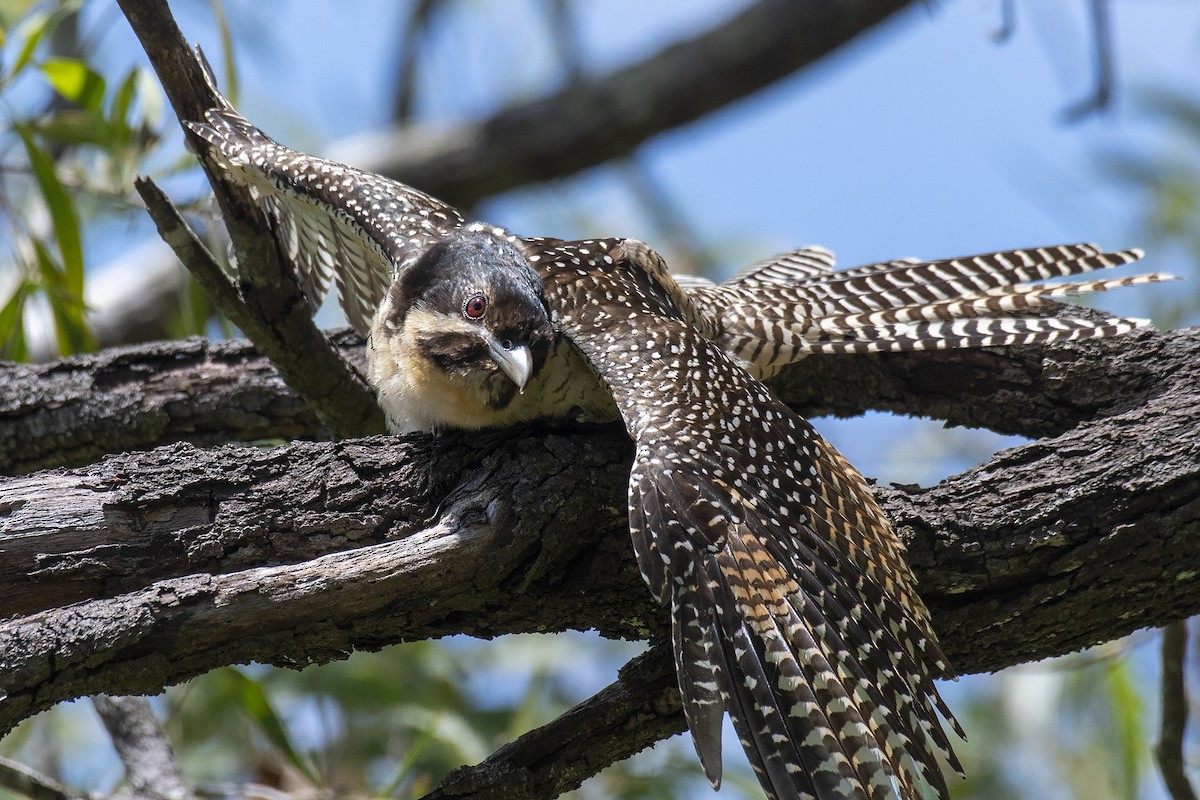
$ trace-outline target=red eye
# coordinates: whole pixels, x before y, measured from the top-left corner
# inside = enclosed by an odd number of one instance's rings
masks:
[[[464,303],[462,309],[463,313],[468,319],[477,320],[483,318],[486,313],[488,306],[488,302],[486,296],[482,294],[475,294],[468,298]]]

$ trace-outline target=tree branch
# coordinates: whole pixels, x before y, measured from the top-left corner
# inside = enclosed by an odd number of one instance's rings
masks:
[[[309,407],[286,386],[269,362],[244,342],[213,343],[190,340],[127,347],[41,365],[0,364],[0,474],[18,474],[40,468],[83,465],[115,450],[148,449],[180,440],[202,445],[263,439],[328,438],[331,434]],[[773,391],[805,416],[853,416],[871,409],[926,416],[956,424],[1033,437],[1056,434],[1101,412],[1115,413],[1135,406],[1163,390],[1164,380],[1200,360],[1200,328],[1159,334],[1143,331],[1112,339],[1044,347],[812,358],[791,366],[770,382]],[[342,356],[362,368],[362,340],[346,329],[329,335]]]
[[[627,152],[650,136],[693,120],[761,88],[819,58],[909,4],[912,0],[857,0],[834,7],[814,1],[799,3],[762,0],[735,18],[698,38],[669,47],[649,60],[599,79],[579,82],[552,97],[513,106],[479,126],[465,125],[451,137],[440,137],[436,156],[425,143],[405,142],[399,145],[407,161],[388,170],[407,182],[461,205],[465,195],[479,196],[580,170]],[[316,411],[337,435],[346,436],[382,431],[382,416],[360,376],[345,366],[308,318],[307,307],[286,256],[278,250],[267,220],[244,189],[226,184],[205,164],[238,258],[240,296],[245,308],[240,327],[277,365],[288,384],[312,401]],[[175,24],[164,0],[120,0],[120,5],[147,54],[180,120],[194,120],[221,103]]]
[[[595,627],[609,635],[645,637],[666,629],[632,568],[624,512],[629,443],[615,430],[551,432],[535,430],[479,438],[385,438],[262,449],[229,447],[207,452],[185,445],[106,458],[96,465],[0,482],[0,633],[0,731],[60,700],[96,691],[149,692],[221,664],[255,660],[292,666],[342,657],[348,650],[459,632],[490,635],[513,631]],[[786,398],[806,408],[851,413],[870,402],[1023,432],[1062,435],[1011,451],[934,489],[880,491],[906,539],[949,655],[965,670],[987,669],[1069,650],[1193,613],[1200,607],[1200,577],[1178,565],[1198,561],[1200,518],[1196,335],[1142,338],[1154,351],[1130,353],[1132,338],[1114,346],[1120,365],[1079,363],[1075,348],[1017,356],[970,352],[945,362],[923,356],[803,363],[778,385]],[[622,70],[599,94],[593,81],[556,95],[560,124],[530,136],[527,119],[544,117],[546,100],[507,110],[457,143],[442,177],[463,191],[482,191],[537,175],[553,143],[584,153],[547,168],[578,170],[694,113],[678,80],[688,74],[717,107],[729,101],[704,82],[704,69],[760,81],[794,45],[795,33],[780,35],[793,10],[882,20],[907,2],[822,4],[763,2],[715,33],[727,33],[756,20],[780,40],[688,50],[705,36],[661,53],[663,73]],[[476,768],[456,772],[436,796],[484,796],[514,785],[527,794],[570,788],[599,767],[681,727],[669,656],[656,647],[585,708],[528,735]],[[364,395],[353,370],[331,376],[312,366],[314,334],[323,358],[341,358],[301,316],[293,279],[249,198],[217,189],[247,279],[234,289],[251,309],[250,333],[341,435],[370,427],[371,412],[337,405],[338,392]],[[183,119],[212,104],[161,2],[121,0]],[[519,151],[480,184],[483,134],[518,141]],[[830,24],[803,32],[803,45],[833,48],[854,34]],[[20,464],[95,457],[74,443]],[[859,378],[859,391],[814,380],[843,369]],[[142,445],[190,436],[178,429],[133,435]],[[1080,379],[1088,372],[1120,381],[1121,390]],[[132,414],[143,414],[147,397],[130,392]],[[419,176],[404,179],[453,199]]]
[[[202,445],[269,439],[329,438],[331,434],[308,405],[285,385],[275,368],[246,341],[216,342],[191,339],[118,348],[41,365],[0,362],[0,474],[18,474],[55,466],[87,464],[111,452],[145,449],[180,440]],[[361,339],[335,335],[341,354],[352,361],[362,361]]]
[[[1190,708],[1185,683],[1185,669],[1187,638],[1187,620],[1179,620],[1166,625],[1162,631],[1161,723],[1159,740],[1155,748],[1155,753],[1165,785],[1172,800],[1197,800],[1197,795],[1187,775],[1184,751],[1185,732]]]
[[[873,409],[943,420],[952,424],[1032,437],[1055,435],[1097,415],[1122,413],[1140,406],[1175,385],[1179,375],[1195,375],[1191,366],[1200,358],[1200,327],[1160,333],[1144,330],[1117,337],[1048,346],[961,350],[936,353],[904,353],[842,358],[812,357],[788,368],[769,383],[771,390],[806,416],[854,416]]]
[[[270,450],[230,447],[205,452],[183,444],[146,453],[113,456],[88,469],[47,472],[0,483],[0,616],[12,616],[0,626],[0,730],[60,700],[93,692],[147,693],[222,664],[253,660],[289,665],[326,661],[356,649],[459,632],[490,636],[508,632],[595,627],[608,636],[642,637],[666,627],[632,568],[624,508],[629,444],[616,430],[551,434],[534,430],[436,439],[387,437],[334,444],[299,443]],[[1003,452],[988,464],[930,489],[881,490],[886,509],[910,544],[910,555],[951,659],[964,671],[990,670],[1083,647],[1200,611],[1200,574],[1180,566],[1200,562],[1200,409],[1196,359],[1164,378],[1158,391],[1137,408],[1082,424],[1057,438]]]
[[[585,79],[556,94],[503,108],[487,119],[436,132],[418,124],[332,144],[327,155],[367,170],[381,172],[463,208],[471,208],[489,196],[540,181],[561,178],[613,158],[630,155],[646,140],[687,124],[797,72],[868,31],[914,0],[857,0],[835,4],[809,0],[805,2],[755,4],[740,15],[691,40],[680,43],[616,73]],[[151,277],[145,285],[134,275],[127,300],[104,310],[107,328],[122,328],[122,307],[147,315],[143,300],[175,264],[145,270]],[[142,37],[163,52],[157,63],[170,59],[170,39]],[[124,4],[126,8],[144,8],[143,15],[153,21],[153,8],[142,2]],[[173,85],[190,79],[182,69],[170,73]]]
[[[425,800],[510,797],[551,798],[575,788],[604,767],[631,756],[658,741],[687,730],[681,708],[673,658],[668,645],[661,642],[623,666],[617,681],[561,716],[505,745],[479,764],[453,770]]]
[[[643,61],[607,75],[573,82],[553,95],[511,105],[487,119],[438,134],[417,128],[399,128],[339,150],[334,157],[407,183],[462,208],[480,199],[533,182],[563,177],[627,154],[650,138],[693,121],[752,94],[830,54],[913,3],[913,0],[759,0],[736,16],[693,38],[671,45]]]
[[[0,757],[0,787],[31,800],[89,800],[89,795],[73,793],[60,783],[35,771],[24,765],[6,758]]]
[[[623,509],[629,443],[616,431],[549,433],[532,429],[484,437],[384,438],[336,444],[296,444],[271,450],[228,447],[208,452],[182,446],[109,458],[86,470],[50,472],[0,483],[0,616],[10,617],[0,628],[0,730],[62,699],[94,691],[150,692],[221,664],[256,660],[293,666],[342,657],[350,650],[462,631],[487,636],[512,631],[596,627],[608,635],[644,637],[667,629],[632,568]],[[1056,438],[1000,454],[992,463],[931,489],[879,490],[909,549],[948,652],[962,671],[982,670],[1061,653],[1200,610],[1200,578],[1178,566],[1200,560],[1200,453],[1197,444],[1200,329],[1163,335],[1146,334],[1057,352],[963,353],[980,386],[945,384],[927,406],[1017,427],[1063,427],[1071,417],[1098,416]],[[468,797],[519,789],[549,795],[576,784],[604,761],[637,751],[684,724],[673,708],[670,659],[660,654],[640,662],[581,712],[528,735],[481,764],[452,774],[437,796]],[[950,368],[937,357],[814,360],[799,366],[820,377],[840,363],[851,384],[827,383],[834,409],[862,404],[865,386],[898,403]],[[70,361],[39,368],[34,384],[91,365]],[[621,744],[573,749],[572,739]],[[545,756],[546,740],[565,745]]]
[[[237,287],[216,261],[208,250],[160,188],[150,178],[142,177],[134,180],[134,185],[156,227],[160,236],[194,277],[212,301],[235,325],[253,328],[255,320],[242,301]]]
[[[1111,19],[1111,10],[1108,5],[1109,0],[1090,0],[1090,16],[1094,62],[1094,88],[1088,97],[1070,106],[1061,113],[1064,122],[1073,123],[1107,109],[1111,103],[1115,80],[1113,33]]]
[[[130,796],[134,800],[196,800],[196,793],[183,777],[166,734],[146,699],[139,697],[117,697],[101,694],[93,698],[93,704],[110,736],[125,769]]]

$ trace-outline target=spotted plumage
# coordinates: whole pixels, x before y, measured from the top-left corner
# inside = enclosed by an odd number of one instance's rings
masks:
[[[839,542],[868,540],[867,526],[881,526],[888,561],[902,560],[902,548],[861,479],[805,422],[738,366],[732,358],[689,324],[642,247],[615,240],[561,244],[537,254],[551,305],[560,309],[573,341],[606,380],[637,447],[630,483],[631,529],[642,575],[660,601],[672,607],[674,648],[689,725],[705,770],[715,784],[720,778],[720,719],[727,708],[760,779],[773,797],[885,797],[892,773],[907,787],[918,786],[917,773],[944,792],[934,751],[956,763],[933,709],[944,709],[931,678],[949,672],[905,567],[901,587],[872,581]],[[638,322],[636,347],[630,347],[630,326]]]
[[[656,598],[671,609],[673,648],[685,713],[700,761],[715,788],[722,778],[721,721],[726,711],[767,794],[774,798],[919,798],[926,783],[943,799],[948,795],[938,758],[959,770],[942,718],[961,734],[932,681],[951,674],[899,542],[864,480],[807,422],[771,395],[758,379],[807,354],[1014,344],[1111,335],[1136,327],[1134,321],[1028,316],[1058,306],[1058,296],[1162,279],[1158,276],[1054,285],[1032,283],[1137,259],[1137,251],[1102,252],[1089,245],[1034,249],[934,262],[896,261],[832,273],[833,255],[811,247],[751,266],[718,287],[698,279],[672,279],[659,255],[637,241],[525,239],[483,224],[465,225],[457,211],[402,184],[290,151],[269,139],[233,111],[223,108],[188,126],[226,177],[255,188],[315,305],[334,284],[353,327],[370,336],[370,377],[394,430],[501,425],[540,417],[622,419],[636,447],[629,485],[630,529],[640,571]],[[482,306],[505,324],[484,331]],[[508,355],[506,345],[528,348],[528,358]]]

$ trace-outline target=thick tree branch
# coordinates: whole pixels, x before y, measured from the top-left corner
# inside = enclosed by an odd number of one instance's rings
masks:
[[[615,430],[555,433],[535,430],[478,440],[409,438],[202,451],[186,445],[108,458],[87,469],[61,470],[0,482],[0,729],[63,699],[97,691],[151,692],[220,664],[253,660],[295,665],[341,657],[349,650],[458,632],[482,634],[595,626],[608,635],[647,637],[666,625],[632,569],[623,508],[629,443]],[[1200,607],[1200,577],[1179,565],[1199,558],[1200,492],[1195,334],[1144,339],[1154,352],[1134,351],[1114,369],[1080,361],[1078,350],[1018,357],[972,352],[943,363],[923,357],[805,363],[777,385],[786,398],[805,408],[851,414],[870,403],[1008,430],[1060,436],[999,455],[992,463],[929,490],[883,491],[887,506],[905,536],[950,656],[967,672],[1055,654],[1193,613]],[[732,100],[704,83],[704,70],[765,83],[796,35],[779,32],[794,10],[883,20],[906,2],[824,4],[763,2],[713,33],[735,38],[679,45],[660,54],[663,74],[635,67],[599,82],[574,86],[554,98],[507,110],[457,142],[440,176],[461,191],[489,191],[539,175],[549,147],[585,152],[546,169],[581,169],[711,109],[687,105],[685,74],[717,107]],[[656,647],[586,707],[522,738],[480,767],[457,771],[438,789],[440,797],[557,794],[608,763],[681,728],[669,659]],[[368,429],[379,412],[363,409],[364,388],[351,369],[331,375],[312,359],[341,360],[303,317],[296,288],[260,214],[245,197],[217,188],[244,273],[235,291],[251,317],[244,326],[340,435]],[[183,120],[213,104],[161,2],[121,0]],[[517,141],[516,153],[481,184],[479,166],[494,155],[478,143],[489,137]],[[833,48],[853,35],[829,20],[801,36],[804,46]],[[178,427],[131,436],[141,446],[174,439],[220,440],[216,425],[193,437]],[[16,462],[16,469],[97,455],[75,444]],[[527,120],[543,118],[553,100],[562,124],[531,132]],[[844,368],[861,384],[812,387]],[[138,418],[154,396],[120,393]],[[263,395],[295,398],[262,374]],[[1097,378],[1120,376],[1120,388],[1092,386],[1087,371]],[[426,178],[406,175],[403,179],[455,199]],[[756,49],[737,39],[762,24]],[[178,219],[160,215],[171,231],[182,232]]]
[[[36,366],[0,363],[0,474],[18,474],[40,468],[83,465],[115,450],[147,449],[181,440],[203,445],[263,439],[329,438],[330,432],[278,376],[268,361],[243,342],[211,343],[193,340],[128,347]],[[957,424],[1034,437],[1058,433],[1102,411],[1111,414],[1134,406],[1157,393],[1172,374],[1200,360],[1200,328],[1161,334],[1140,332],[1116,339],[1003,351],[967,351],[810,359],[792,366],[771,382],[772,389],[806,416],[829,414],[853,416],[871,408],[927,416]],[[341,356],[362,365],[362,340],[347,330],[330,335]]]
[[[461,205],[464,193],[479,196],[578,170],[627,152],[650,136],[692,120],[767,85],[835,49],[908,4],[912,0],[857,0],[834,7],[822,2],[793,3],[762,0],[736,18],[695,39],[670,47],[643,63],[593,81],[578,82],[555,96],[509,108],[486,122],[487,130],[465,125],[454,137],[437,140],[450,147],[437,154],[410,142],[401,147],[412,173],[401,179]],[[345,366],[308,318],[307,307],[286,258],[277,248],[268,223],[244,189],[227,185],[206,165],[238,258],[243,330],[277,366],[289,385],[311,400],[318,415],[341,437],[382,431],[382,418],[360,376]],[[165,0],[120,0],[121,6],[147,54],[180,120],[196,120],[220,101],[175,24]],[[166,218],[161,212],[155,217],[161,228]]]
[[[49,467],[87,464],[115,451],[147,449],[179,440],[204,445],[267,439],[327,438],[331,435],[307,403],[288,388],[272,365],[245,341],[217,343],[192,339],[125,347],[40,365],[0,362],[0,474],[18,474]],[[361,340],[354,336],[354,343],[340,347],[344,357],[361,359]]]
[[[0,594],[0,654],[0,727],[67,697],[98,691],[149,692],[220,664],[251,659],[294,665],[340,657],[349,650],[460,631],[480,634],[595,626],[610,635],[644,636],[665,627],[631,566],[623,508],[628,444],[617,431],[550,435],[530,430],[477,441],[386,438],[333,445],[299,444],[274,450],[174,448],[108,459],[90,470],[46,473],[0,485]],[[1004,453],[987,466],[927,491],[883,490],[886,506],[911,544],[911,555],[949,653],[961,670],[989,669],[1051,655],[1194,613],[1200,605],[1197,577],[1178,566],[1200,559],[1196,390],[1200,331],[1104,342],[1109,358],[1087,359],[1080,354],[974,353],[980,385],[956,387],[969,397],[956,405],[947,385],[931,405],[1017,427],[1062,427],[1101,408],[1103,415],[1057,438]],[[480,765],[455,772],[438,791],[444,797],[482,797],[513,790],[548,796],[576,784],[606,761],[634,752],[682,726],[669,680],[670,658],[648,655],[582,712],[533,732]],[[852,410],[865,386],[905,403],[905,394],[927,389],[929,365],[909,359],[844,360],[853,387],[830,384],[832,408]],[[614,746],[545,750],[545,741],[569,742],[580,736]],[[837,359],[808,364],[818,375]],[[1087,392],[1057,390],[1084,380]],[[988,412],[987,393],[1005,400]]]
[[[1177,383],[1180,374],[1194,375],[1192,366],[1200,356],[1200,327],[1162,333],[1140,331],[1116,338],[1036,347],[884,355],[879,357],[809,358],[789,368],[769,383],[774,392],[806,416],[854,416],[871,409],[942,419],[953,425],[985,428],[1001,433],[1036,437],[1058,434],[1095,415],[1121,413],[1140,406]]]
[[[171,449],[105,460],[96,471],[53,473],[11,483],[4,507],[12,535],[8,562],[20,578],[0,600],[0,608],[14,615],[0,629],[6,655],[0,666],[0,727],[73,694],[97,690],[145,691],[222,663],[252,659],[281,663],[336,658],[347,649],[459,631],[482,633],[595,625],[608,634],[638,636],[662,629],[661,615],[637,590],[624,541],[623,488],[627,444],[619,434],[537,436],[480,449],[457,442],[349,442],[342,445],[296,445],[273,451]],[[1196,452],[1175,453],[1160,482],[1138,488],[1136,508],[1105,505],[1128,475],[1097,469],[1079,454],[1100,450],[1112,463],[1135,464],[1105,420],[1073,429],[1043,453],[1031,444],[1016,461],[994,464],[926,493],[893,495],[888,502],[914,543],[918,572],[935,565],[929,594],[952,657],[969,641],[960,666],[981,668],[1068,649],[1123,633],[1129,607],[1141,608],[1146,622],[1190,612],[1198,605],[1195,575],[1171,571],[1178,527],[1196,530]],[[669,684],[670,662],[655,650],[629,683],[594,698],[590,708],[526,737],[479,768],[455,774],[440,789],[444,796],[486,795],[499,785],[529,794],[554,793],[680,726]],[[240,287],[251,334],[269,354],[304,352],[310,326],[297,323],[296,287],[252,205],[217,188],[245,272]],[[1170,381],[1152,379],[1117,419],[1154,445],[1180,437],[1177,422],[1196,427],[1179,398],[1195,399]],[[1101,408],[1117,410],[1112,398],[1047,397],[1049,407],[1032,411],[1034,422],[991,415],[977,386],[965,412],[955,412],[962,400],[932,400],[928,405],[947,416],[980,414],[994,427],[1059,431]],[[1087,593],[1131,548],[1126,531],[1135,524],[1156,546],[1132,585],[1115,580],[1105,589],[1119,604],[1101,608]],[[32,533],[54,516],[45,499],[50,486],[76,527],[45,549]],[[1066,507],[1029,491],[1046,470],[1075,477]],[[298,385],[342,435],[358,429],[330,407],[328,394],[302,380]],[[1020,394],[1042,376],[1050,359],[1033,369],[1001,376],[1004,390]],[[632,735],[627,729],[634,702],[645,702],[652,691],[655,725]],[[195,118],[194,66],[173,98],[183,118]],[[604,538],[591,539],[554,507],[587,514]],[[1177,590],[1170,603],[1145,588],[1173,577]],[[590,743],[545,754],[545,737],[568,743],[574,734]],[[534,443],[555,455],[537,454],[537,467],[513,452]],[[592,448],[592,468],[581,474],[581,448]],[[155,60],[165,84],[177,63]],[[177,216],[158,215],[170,231],[183,231]],[[614,113],[602,97],[587,100],[604,114]],[[903,408],[905,380],[891,386]],[[563,462],[551,473],[537,471],[553,458]],[[583,142],[603,157],[604,141]],[[294,363],[280,366],[291,381]],[[199,91],[200,108],[213,103]]]
[[[141,454],[114,456],[89,469],[44,473],[3,483],[0,594],[0,659],[0,729],[59,700],[93,692],[148,693],[220,664],[257,660],[286,665],[339,658],[349,650],[461,632],[489,636],[506,632],[595,627],[610,636],[644,636],[664,625],[631,567],[623,507],[629,443],[618,432],[547,434],[526,430],[491,438],[381,438],[334,444],[297,444],[270,450],[229,447],[207,452],[181,445]],[[1200,611],[1200,574],[1181,565],[1200,562],[1200,405],[1196,401],[1198,360],[1181,367],[1137,408],[1082,424],[1059,437],[1001,453],[989,464],[928,490],[882,491],[887,509],[910,542],[910,554],[952,660],[964,671],[988,670],[1075,649]]]

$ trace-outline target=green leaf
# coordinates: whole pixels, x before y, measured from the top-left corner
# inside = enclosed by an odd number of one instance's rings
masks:
[[[239,670],[228,670],[229,677],[237,683],[240,690],[243,710],[269,741],[290,763],[316,786],[322,784],[311,763],[300,755],[293,746],[288,735],[259,682],[249,677]]]
[[[19,41],[24,38],[24,43],[14,64],[11,71],[4,78],[3,82],[10,80],[18,75],[30,61],[38,44],[45,33],[51,26],[52,16],[44,13],[32,14],[21,26],[15,37]]]
[[[83,319],[81,311],[74,310],[68,305],[51,303],[51,308],[55,323],[56,335],[58,339],[59,353],[64,356],[77,354],[95,350],[94,340]]]
[[[139,67],[133,67],[121,83],[113,98],[109,115],[109,123],[114,143],[119,147],[125,147],[131,139],[132,128],[129,117],[133,102],[136,97],[139,80],[138,77]]]
[[[61,95],[85,110],[101,112],[106,88],[104,78],[84,62],[76,59],[61,57],[52,57],[41,63],[40,68],[50,84]]]
[[[67,289],[65,271],[57,264],[43,242],[35,238],[32,242],[37,256],[40,285],[47,298],[55,324],[56,339],[60,355],[70,355],[94,349],[91,335],[87,329],[84,314],[85,308],[82,297]]]
[[[186,327],[182,336],[205,336],[208,319],[214,314],[214,308],[208,295],[199,285],[190,274],[184,286],[183,306],[181,310],[182,323]]]
[[[431,724],[404,750],[404,754],[391,781],[377,794],[381,797],[392,797],[396,795],[405,781],[412,775],[421,755],[435,739],[439,717],[435,715]]]
[[[79,223],[73,200],[57,176],[52,159],[38,146],[29,127],[23,124],[15,124],[14,128],[20,136],[26,149],[35,178],[50,214],[64,270],[64,289],[79,298],[83,298],[84,267]]]
[[[35,0],[0,0],[0,28],[5,29],[9,29],[21,19],[35,4]],[[4,31],[0,29],[0,36]]]
[[[1116,761],[1118,783],[1122,797],[1134,797],[1140,778],[1145,747],[1147,726],[1144,717],[1142,700],[1137,690],[1135,677],[1129,659],[1125,658],[1115,663],[1105,673],[1105,685],[1109,710],[1113,725],[1109,733],[1115,740],[1119,757]]]
[[[22,280],[17,285],[12,294],[0,310],[0,358],[16,361],[24,361],[28,359],[28,354],[24,326],[24,312],[25,302],[33,287],[28,281]]]
[[[68,145],[92,145],[106,149],[113,143],[112,127],[100,114],[88,110],[68,108],[60,111],[47,118],[32,122],[29,128],[45,140]]]

